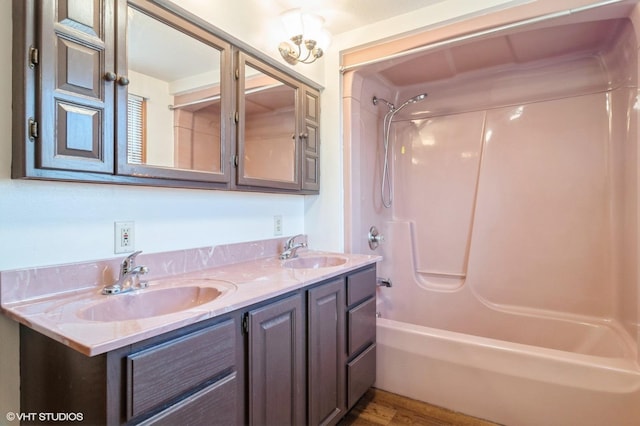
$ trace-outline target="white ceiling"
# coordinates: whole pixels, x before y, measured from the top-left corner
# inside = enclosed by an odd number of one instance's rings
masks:
[[[376,22],[407,13],[435,4],[446,1],[447,0],[265,0],[273,5],[267,9],[280,12],[294,8],[299,8],[316,13],[325,19],[326,28],[333,35],[341,33]]]

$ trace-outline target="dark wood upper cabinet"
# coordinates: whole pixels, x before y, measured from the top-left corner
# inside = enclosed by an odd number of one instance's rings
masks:
[[[301,170],[301,186],[303,190],[307,190],[313,192],[318,192],[320,187],[320,95],[318,91],[306,86],[302,88],[302,105],[304,114],[302,118],[303,132],[301,136],[303,143]]]
[[[114,171],[114,137],[115,83],[106,79],[106,73],[115,71],[116,33],[115,10],[124,3],[118,0],[60,1],[13,1],[14,36],[13,67],[14,78],[13,93],[14,108],[13,125],[13,177],[65,178],[68,171],[111,175]]]
[[[126,73],[129,81],[126,92],[121,92],[124,98],[118,100],[118,105],[126,105],[126,117],[117,117],[125,120],[125,125],[118,124],[120,129],[125,129],[117,144],[117,174],[124,175],[210,182],[228,183],[231,177],[230,148],[232,122],[228,114],[232,108],[231,45],[190,22],[162,9],[149,7],[145,2],[130,1],[127,10],[126,47]]]
[[[242,52],[238,52],[238,131],[237,184],[243,186],[314,192],[319,191],[319,92],[305,85],[273,67]]]
[[[114,70],[115,48],[114,2],[89,1],[77,2],[66,1],[40,3],[39,14],[42,25],[39,38],[41,48],[39,65],[40,95],[37,110],[40,118],[37,148],[37,165],[41,168],[112,173],[114,168],[113,157],[114,108],[114,82],[104,79],[105,72]]]
[[[15,82],[25,82],[13,85],[13,155],[12,178],[25,178],[237,190],[318,193],[319,125],[319,87],[167,0],[13,0],[13,74]]]

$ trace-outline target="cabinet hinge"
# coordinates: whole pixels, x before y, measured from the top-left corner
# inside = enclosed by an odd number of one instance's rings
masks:
[[[29,118],[28,123],[28,127],[29,139],[34,142],[35,138],[38,138],[38,122],[33,119],[34,118]]]
[[[248,319],[248,313],[245,313],[242,317],[241,325],[241,329],[243,334],[248,334],[249,330]]]
[[[32,70],[39,62],[39,51],[38,49],[34,47],[30,47],[29,52],[29,66]]]
[[[239,123],[239,113],[237,110],[234,115],[234,120],[236,124]]]

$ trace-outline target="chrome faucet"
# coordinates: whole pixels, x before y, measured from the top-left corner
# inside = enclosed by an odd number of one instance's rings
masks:
[[[104,287],[101,294],[110,295],[124,293],[148,287],[148,281],[140,281],[140,275],[144,275],[148,272],[148,268],[145,266],[135,266],[135,258],[143,251],[137,251],[126,257],[121,263],[120,268],[119,278],[114,284]]]
[[[295,243],[296,238],[303,237],[303,234],[299,234],[292,237],[287,240],[284,246],[283,252],[280,254],[279,259],[283,260],[297,257],[297,251],[298,249],[307,247],[307,243],[303,242]]]

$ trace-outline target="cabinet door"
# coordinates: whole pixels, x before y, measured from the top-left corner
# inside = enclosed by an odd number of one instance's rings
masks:
[[[302,160],[301,164],[302,180],[302,190],[318,192],[320,185],[320,97],[319,92],[305,86],[301,92],[303,97],[302,102],[304,112],[303,117],[302,126],[303,132],[300,136],[302,141]]]
[[[298,294],[249,312],[249,353],[248,357],[249,369],[249,423],[253,425],[298,425],[305,424],[304,349],[304,321],[301,296]]]
[[[229,183],[231,175],[230,152],[231,125],[229,117],[231,109],[231,45],[191,22],[147,1],[129,0],[126,37],[127,55],[119,58],[119,66],[123,61],[127,65],[121,72],[127,75],[130,81],[126,95],[118,105],[128,105],[117,117],[118,141],[117,174],[124,175],[218,183]]]
[[[114,173],[114,87],[117,83],[110,77],[115,70],[115,17],[116,9],[125,5],[123,0],[93,0],[83,1],[61,0],[48,0],[37,3],[40,25],[37,59],[31,58],[36,64],[40,86],[37,115],[34,119],[38,124],[37,137],[33,139],[36,144],[36,167],[42,169],[65,170],[106,173]]]
[[[345,363],[344,336],[345,297],[344,280],[340,279],[312,289],[308,293],[308,384],[309,406],[309,425],[315,425],[335,423],[345,410],[345,399],[344,392],[345,388],[344,367]]]
[[[299,84],[285,74],[241,52],[238,55],[238,116],[238,169],[237,181],[238,185],[294,190],[301,190],[300,180],[300,109]]]

